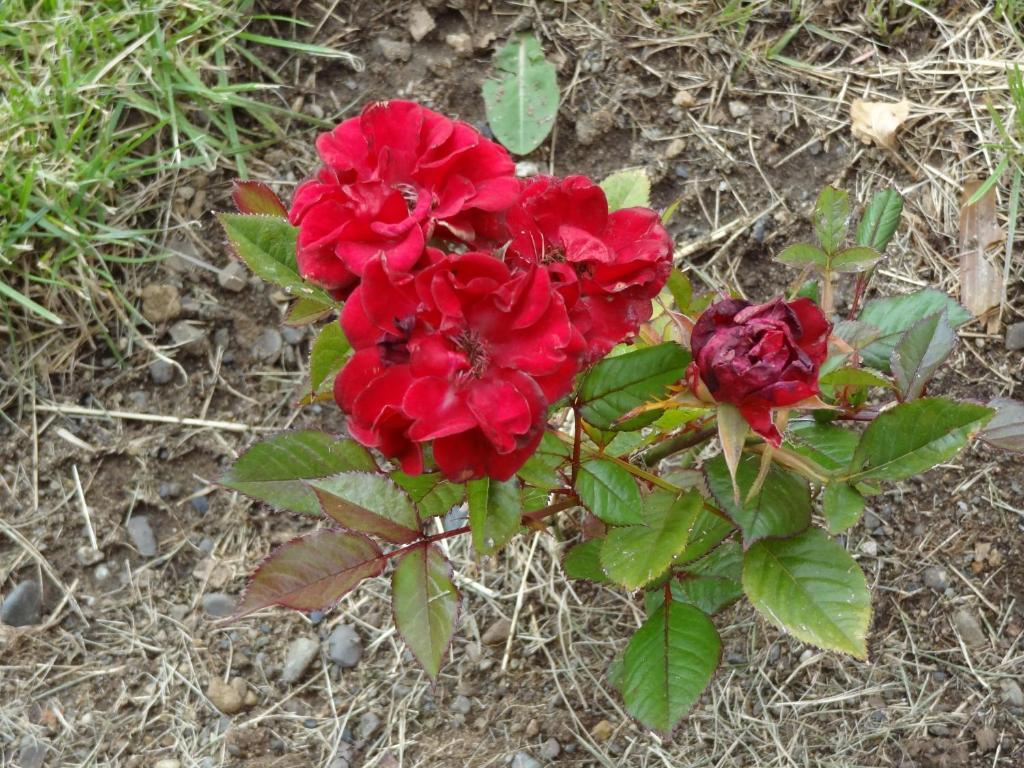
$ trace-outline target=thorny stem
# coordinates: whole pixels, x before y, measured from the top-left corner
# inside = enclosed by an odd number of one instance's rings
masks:
[[[859,273],[856,278],[854,294],[848,315],[849,320],[855,319],[859,310],[859,306],[871,277],[873,273],[873,268],[866,271]]]
[[[571,479],[570,484],[572,488],[575,488],[580,464],[582,441],[582,432],[579,407],[575,402],[573,406],[574,426],[574,436],[571,471]]]
[[[710,426],[699,430],[684,432],[668,440],[653,446],[641,455],[642,460],[648,467],[653,466],[670,455],[696,446],[714,437],[717,433],[717,427]]]

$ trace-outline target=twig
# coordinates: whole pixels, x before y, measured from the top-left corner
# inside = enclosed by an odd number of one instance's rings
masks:
[[[117,419],[176,424],[183,426],[195,426],[234,432],[269,432],[277,430],[270,427],[250,425],[244,423],[173,416],[158,414],[151,414],[113,410],[96,409],[79,406],[60,404],[52,405],[36,405],[36,411],[57,413],[67,415],[107,419]]]
[[[88,537],[93,551],[98,551],[98,545],[89,510],[85,497],[78,470],[77,465],[73,464],[72,469],[73,478],[80,509],[84,518]]]

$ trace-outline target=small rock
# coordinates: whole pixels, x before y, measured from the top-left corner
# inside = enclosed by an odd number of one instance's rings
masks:
[[[148,518],[143,515],[131,517],[126,526],[129,535],[135,547],[142,556],[147,557],[154,557],[157,553],[157,542]]]
[[[557,759],[561,752],[561,745],[555,738],[550,738],[541,746],[539,754],[542,760],[551,761]]]
[[[1012,680],[1005,680],[1001,683],[1002,695],[1003,700],[1012,707],[1024,708],[1024,692],[1016,681]]]
[[[529,752],[521,751],[516,753],[509,764],[510,768],[542,768],[541,763],[528,753]]]
[[[745,102],[737,101],[728,101],[728,109],[729,113],[735,120],[749,115],[750,111],[750,107]]]
[[[148,405],[148,394],[144,391],[140,390],[136,390],[128,393],[127,398],[135,410],[140,411],[144,410]]]
[[[966,608],[961,608],[954,612],[952,619],[957,630],[964,642],[969,646],[984,646],[987,641],[981,626],[975,614]]]
[[[876,557],[878,553],[878,543],[872,539],[865,539],[859,546],[860,551],[869,557]]]
[[[927,587],[938,592],[943,592],[949,587],[950,583],[948,572],[943,568],[936,566],[931,566],[925,569],[923,576],[923,581]]]
[[[613,724],[607,720],[603,719],[593,726],[590,732],[591,736],[598,742],[604,742],[609,740],[612,736],[615,729]]]
[[[507,641],[511,628],[511,622],[507,619],[501,618],[492,623],[484,633],[481,639],[484,644],[499,644]]]
[[[454,33],[446,35],[445,40],[446,44],[454,50],[457,55],[462,56],[468,56],[472,55],[474,49],[472,37],[468,34],[464,33]]]
[[[677,157],[686,149],[686,141],[680,138],[676,138],[669,143],[665,150],[665,159],[671,159]]]
[[[102,550],[94,549],[89,545],[81,545],[76,550],[76,558],[81,565],[86,566],[90,566],[102,561],[105,556]]]
[[[536,719],[531,719],[527,724],[524,733],[528,739],[532,739],[539,735],[540,731],[540,725]]]
[[[357,737],[364,741],[369,740],[377,731],[381,725],[381,719],[377,714],[372,711],[367,711],[361,716],[357,725],[356,732]]]
[[[191,505],[196,512],[201,515],[205,515],[209,510],[209,501],[207,495],[199,495],[193,497],[191,500]]]
[[[30,578],[17,585],[7,596],[0,605],[0,622],[9,626],[17,627],[38,624],[41,617],[41,589],[39,583],[35,580]]]
[[[177,346],[187,352],[196,353],[200,353],[203,349],[206,339],[206,331],[202,328],[188,321],[183,320],[176,323],[170,327],[169,332],[172,342]]]
[[[690,91],[684,90],[679,90],[675,95],[672,102],[675,106],[687,109],[692,107],[696,104],[696,100]]]
[[[179,292],[172,284],[150,283],[142,289],[142,315],[152,323],[161,323],[177,318],[181,313],[182,308]]]
[[[246,267],[242,262],[233,260],[218,272],[218,284],[223,288],[232,292],[241,292],[247,285],[247,280],[248,276]]]
[[[352,626],[345,624],[339,624],[330,634],[327,639],[328,657],[341,668],[351,668],[356,666],[359,662],[363,653],[363,649],[360,638]]]
[[[350,763],[346,758],[342,757],[336,757],[329,763],[327,768],[350,768]]]
[[[303,339],[305,334],[303,329],[292,326],[285,326],[281,329],[281,333],[285,342],[292,346],[298,345]]]
[[[237,677],[226,683],[219,677],[213,677],[210,682],[206,692],[207,697],[224,715],[235,715],[245,707],[247,688],[245,681],[241,678]]]
[[[516,163],[515,168],[515,175],[520,178],[529,178],[538,175],[540,172],[540,167],[536,162],[530,161],[521,161]]]
[[[689,178],[689,171],[685,166],[681,164],[674,165],[673,171],[676,177],[685,180]]]
[[[204,595],[202,600],[203,610],[212,617],[222,618],[230,616],[234,611],[236,606],[236,602],[234,598],[224,593],[215,592]]]
[[[380,50],[383,57],[390,62],[406,62],[411,58],[412,52],[411,46],[408,42],[392,40],[384,37],[377,38],[377,45]]]
[[[161,483],[158,488],[158,494],[161,499],[166,500],[174,499],[181,495],[182,489],[181,484],[172,480],[171,482]]]
[[[950,733],[949,727],[940,723],[934,723],[928,726],[928,733],[933,736],[940,737],[947,737]]]
[[[1020,322],[1010,325],[1007,329],[1005,340],[1005,345],[1008,350],[1013,351],[1024,349],[1024,322]]]
[[[312,637],[301,637],[292,641],[288,646],[281,675],[282,681],[288,684],[293,683],[300,679],[319,652],[320,644],[318,640]]]
[[[173,380],[175,373],[175,368],[171,363],[162,359],[157,359],[150,363],[148,367],[150,378],[155,384],[162,385],[169,383]]]
[[[872,509],[866,509],[863,516],[864,523],[868,530],[873,532],[883,527],[884,522]]]
[[[14,763],[21,768],[42,768],[45,762],[47,752],[45,744],[27,736],[23,738]]]
[[[592,144],[613,126],[613,115],[605,109],[591,114],[583,114],[578,117],[575,126],[576,140],[583,145],[588,145]]]
[[[472,702],[466,695],[457,695],[449,708],[454,712],[463,715],[468,715],[472,708]]]
[[[416,3],[410,9],[408,15],[408,30],[414,41],[419,42],[428,34],[436,28],[436,24],[432,16],[422,4]]]
[[[258,359],[268,362],[275,362],[280,355],[283,345],[283,339],[281,333],[275,328],[268,327],[263,330],[251,349],[252,356]]]
[[[998,745],[999,740],[998,735],[994,729],[986,727],[975,730],[974,735],[979,752],[984,753],[988,753],[994,751]]]

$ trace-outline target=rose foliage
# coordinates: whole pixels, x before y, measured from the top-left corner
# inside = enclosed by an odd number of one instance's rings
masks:
[[[833,536],[853,527],[883,483],[902,480],[946,461],[979,435],[996,446],[1021,447],[1021,405],[1003,399],[992,427],[993,408],[929,394],[928,383],[955,346],[957,328],[972,319],[958,303],[936,290],[871,299],[871,276],[897,226],[903,202],[892,190],[881,190],[863,209],[852,245],[845,245],[851,205],[845,192],[826,187],[815,210],[816,243],[796,243],[777,256],[813,278],[790,295],[753,303],[719,286],[700,294],[673,258],[673,243],[660,216],[650,208],[643,172],[621,171],[598,184],[584,176],[517,178],[508,152],[469,126],[410,102],[392,101],[371,105],[316,141],[322,167],[295,190],[289,209],[262,183],[236,185],[237,213],[220,216],[233,250],[253,271],[296,296],[285,322],[322,324],[312,347],[304,404],[334,399],[346,417],[347,437],[307,430],[287,432],[251,446],[223,478],[223,485],[281,509],[322,516],[328,524],[277,549],[256,569],[238,615],[277,605],[308,611],[330,609],[363,579],[390,574],[396,628],[428,675],[438,678],[458,627],[461,597],[440,541],[468,533],[479,557],[497,556],[515,534],[553,535],[565,543],[565,575],[624,588],[641,599],[647,619],[613,662],[609,679],[631,714],[650,728],[669,733],[697,701],[717,666],[722,647],[712,617],[744,596],[763,617],[809,645],[867,658],[871,596],[857,561]],[[850,272],[854,297],[842,316],[835,311],[833,282]]]

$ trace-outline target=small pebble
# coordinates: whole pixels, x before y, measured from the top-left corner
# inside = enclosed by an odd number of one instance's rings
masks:
[[[292,326],[285,326],[281,329],[281,333],[285,342],[290,345],[294,346],[299,344],[303,339],[305,334],[303,329]]]
[[[252,355],[258,359],[268,362],[275,362],[280,355],[283,345],[283,339],[281,333],[275,328],[268,327],[263,330],[253,346],[251,351]]]
[[[45,762],[47,752],[45,744],[29,737],[25,736],[22,740],[21,745],[17,754],[17,758],[13,763],[20,768],[42,768]]]
[[[142,514],[131,518],[128,522],[126,527],[129,535],[135,547],[142,556],[147,557],[154,557],[157,553],[157,542],[148,518]]]
[[[872,539],[865,539],[859,546],[860,551],[868,557],[876,557],[878,553],[878,543]]]
[[[38,624],[41,618],[41,589],[39,583],[35,580],[30,578],[23,581],[11,590],[0,606],[0,622],[9,626],[17,627]]]
[[[950,586],[950,581],[948,573],[945,569],[937,566],[930,566],[924,570],[923,581],[927,587],[938,592],[944,592],[946,588]]]
[[[1006,348],[1011,351],[1015,351],[1024,349],[1024,322],[1020,322],[1010,325],[1007,329],[1005,343]]]
[[[182,309],[179,291],[171,284],[150,283],[142,289],[142,306],[141,310],[144,317],[152,323],[162,323],[177,318],[181,313]]]
[[[210,680],[206,693],[207,697],[221,713],[228,715],[234,715],[241,711],[245,705],[247,687],[245,681],[241,678],[236,677],[229,683],[224,682],[220,677],[215,677]]]
[[[528,753],[529,752],[521,751],[515,754],[512,760],[509,764],[510,768],[542,768],[541,763]]]
[[[749,115],[750,111],[750,107],[745,102],[739,101],[728,101],[728,109],[729,113],[735,120]]]
[[[979,752],[984,753],[988,753],[994,751],[998,745],[998,735],[994,729],[986,727],[975,730],[974,735]]]
[[[176,498],[181,495],[182,489],[180,483],[172,481],[169,482],[161,483],[158,489],[158,494],[162,500],[170,500]]]
[[[103,560],[105,556],[102,550],[94,549],[89,545],[81,545],[76,550],[76,558],[81,565],[86,566],[91,566]]]
[[[590,734],[597,742],[604,742],[609,740],[612,736],[615,729],[613,724],[605,719],[603,719],[591,728]]]
[[[678,138],[672,140],[665,149],[665,159],[671,159],[677,157],[685,150],[686,146],[685,140]]]
[[[516,163],[515,168],[515,175],[520,178],[529,178],[538,175],[540,172],[540,167],[536,162],[530,161],[521,161]]]
[[[940,737],[947,737],[950,733],[950,729],[946,725],[939,723],[935,723],[928,726],[928,733],[933,736]]]
[[[104,564],[99,564],[93,572],[94,578],[98,581],[105,581],[111,576],[110,571],[108,566]]]
[[[414,41],[419,42],[427,35],[436,28],[436,23],[431,15],[422,4],[416,3],[409,9],[408,16],[408,30]]]
[[[445,40],[446,44],[453,49],[456,54],[460,56],[470,56],[473,52],[473,44],[472,37],[466,33],[452,33],[445,36]]]
[[[246,287],[247,283],[248,271],[244,264],[239,261],[232,260],[217,273],[218,284],[226,290],[233,292],[240,292]]]
[[[689,171],[684,165],[678,164],[674,166],[673,171],[676,177],[685,180],[689,178]]]
[[[328,764],[327,768],[350,768],[350,763],[346,758],[342,757],[336,757]]]
[[[960,608],[953,615],[953,622],[957,630],[965,643],[969,646],[983,646],[987,643],[985,635],[977,618],[973,612],[966,608]]]
[[[205,515],[209,510],[209,501],[207,495],[199,495],[201,496],[196,496],[191,499],[191,505],[196,512],[201,515]]]
[[[370,739],[377,731],[381,725],[381,718],[375,713],[371,711],[366,711],[360,718],[356,730],[356,734],[359,739],[365,741]]]
[[[161,359],[157,359],[149,364],[148,369],[151,380],[156,384],[161,385],[169,383],[173,380],[175,373],[175,368],[171,363]]]
[[[472,708],[472,702],[467,696],[461,695],[457,695],[450,706],[452,711],[462,715],[468,715]]]
[[[1024,707],[1024,692],[1016,681],[1012,680],[1005,680],[1001,682],[1002,696],[1003,700],[1012,707],[1020,708]]]
[[[327,639],[328,658],[343,669],[355,667],[362,657],[363,649],[361,641],[354,628],[346,624],[339,624],[330,634]]]
[[[383,57],[390,62],[406,62],[411,58],[412,52],[411,46],[408,42],[391,40],[387,38],[382,37],[377,39],[377,45]]]
[[[553,761],[561,754],[561,745],[555,738],[549,738],[541,747],[539,753],[542,760]]]
[[[504,643],[508,639],[511,628],[511,623],[508,619],[502,618],[492,623],[484,633],[481,639],[484,644],[497,644]]]
[[[320,651],[320,644],[317,639],[310,637],[301,637],[292,641],[287,649],[281,675],[282,681],[288,684],[293,683],[300,679]]]
[[[186,352],[195,353],[202,352],[206,338],[206,331],[202,328],[186,320],[182,320],[177,322],[169,328],[169,334],[174,345],[179,347]]]
[[[236,606],[236,602],[234,598],[224,593],[215,592],[204,595],[202,599],[203,609],[206,613],[213,617],[222,618],[230,616],[234,611]]]

